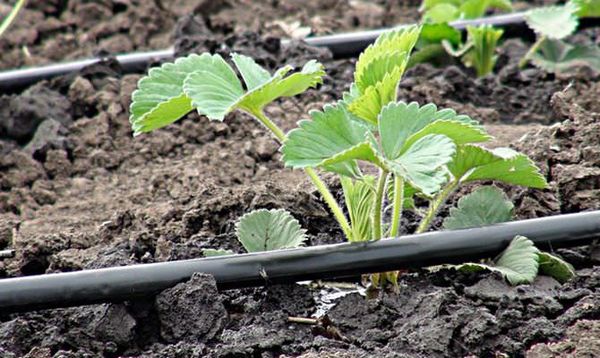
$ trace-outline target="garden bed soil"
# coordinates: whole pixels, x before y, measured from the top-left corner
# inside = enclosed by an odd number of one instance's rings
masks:
[[[255,208],[283,208],[289,210],[309,232],[309,245],[340,242],[343,235],[303,173],[283,168],[276,144],[256,122],[240,112],[229,115],[224,122],[210,122],[194,113],[164,129],[132,139],[128,116],[129,97],[141,75],[121,75],[117,64],[110,61],[84,69],[81,73],[37,84],[22,93],[0,97],[0,248],[11,247],[17,251],[17,257],[0,262],[0,278],[201,257],[203,248],[223,248],[243,252],[233,233],[236,218]],[[217,292],[213,278],[202,274],[146,300],[16,314],[0,313],[0,356],[5,357],[383,357],[512,356],[551,357],[600,355],[594,335],[600,328],[600,250],[593,246],[556,251],[577,267],[578,277],[563,285],[548,277],[540,277],[531,285],[509,287],[499,276],[483,273],[466,275],[449,269],[433,272],[418,269],[401,276],[399,294],[384,292],[376,299],[367,300],[356,291],[339,298],[317,325],[292,323],[288,317],[308,317],[323,310],[323,293],[337,290],[299,284]],[[505,188],[515,203],[518,219],[600,209],[600,137],[599,76],[583,71],[560,78],[532,68],[518,72],[516,63],[527,47],[519,40],[509,40],[501,46],[497,74],[476,80],[471,71],[456,65],[438,69],[426,64],[408,70],[400,87],[400,99],[449,107],[480,120],[497,138],[493,145],[510,146],[531,155],[551,184],[548,190]],[[180,19],[173,39],[165,36],[165,46],[174,41],[178,54],[208,50],[237,51],[252,56],[271,69],[289,62],[297,66],[313,57],[325,63],[328,75],[321,87],[268,108],[268,115],[289,131],[305,113],[339,97],[351,79],[354,60],[334,60],[326,50],[311,48],[298,42],[284,48],[274,36],[249,31],[230,34],[215,30],[215,19],[189,16]],[[403,224],[404,234],[414,231],[417,215],[408,212]],[[145,41],[131,48],[155,47],[150,36],[143,36]],[[577,40],[594,42],[597,37],[589,30]],[[332,177],[324,176],[340,198],[340,188]],[[357,24],[333,23],[332,30],[351,28]],[[118,13],[127,14],[134,1],[105,2],[130,5]],[[231,26],[252,28],[239,18]],[[167,17],[158,15],[162,26],[172,26]],[[88,32],[74,24],[75,34]]]

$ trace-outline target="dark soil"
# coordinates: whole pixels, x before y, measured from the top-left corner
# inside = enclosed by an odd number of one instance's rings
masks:
[[[140,75],[121,75],[118,65],[109,62],[87,68],[79,74],[34,85],[21,94],[0,97],[0,248],[15,248],[17,257],[0,262],[0,278],[200,257],[203,248],[223,248],[243,252],[232,231],[235,219],[254,208],[286,208],[308,229],[310,245],[339,242],[342,234],[303,173],[282,168],[275,142],[251,118],[235,112],[220,124],[192,114],[172,126],[132,139],[128,118],[130,95]],[[355,292],[338,299],[325,320],[314,326],[288,322],[288,316],[309,317],[321,308],[318,289],[304,284],[217,292],[213,278],[198,274],[189,280],[146,300],[17,314],[0,313],[0,357],[296,357],[370,357],[529,356],[534,357],[595,356],[600,304],[600,250],[590,247],[557,251],[577,267],[578,277],[563,285],[545,276],[528,286],[511,287],[492,274],[464,275],[451,270],[411,272],[401,277],[400,294],[387,293],[369,301]],[[516,204],[518,219],[600,208],[600,114],[598,77],[583,72],[560,79],[532,68],[519,72],[515,63],[526,47],[519,39],[504,43],[496,75],[480,79],[459,65],[439,69],[424,64],[407,71],[399,96],[406,101],[433,102],[442,107],[451,107],[482,121],[497,138],[493,145],[510,145],[530,155],[539,164],[552,186],[547,191],[506,188]],[[309,58],[318,58],[326,65],[328,76],[320,88],[270,107],[267,112],[287,131],[311,109],[338,98],[352,77],[352,60],[333,60],[330,53],[297,43],[283,48],[272,30],[269,34],[225,29],[253,29],[296,9],[292,2],[281,1],[255,9],[256,3],[241,2],[180,20],[174,38],[169,38],[177,13],[163,12],[157,2],[116,1],[86,2],[49,1],[31,11],[36,26],[14,27],[37,31],[31,47],[40,53],[34,63],[86,54],[99,49],[99,42],[81,43],[97,27],[128,23],[122,28],[106,32],[103,39],[135,49],[154,48],[175,43],[178,53],[209,50],[238,51],[254,57],[270,69],[288,63],[299,66]],[[415,16],[414,5],[406,13],[398,2],[368,4],[385,10],[384,15],[346,15],[350,1],[309,2],[294,19],[315,21],[318,8],[324,29],[312,24],[314,32],[376,26]],[[82,6],[106,8],[111,21],[98,21],[94,26],[70,25],[69,29],[43,35],[40,23],[76,21],[95,13]],[[22,65],[17,48],[4,40],[3,64]],[[263,12],[262,23],[232,16],[243,5],[247,11]],[[61,46],[56,54],[46,50],[70,34],[74,39],[73,52]],[[119,40],[136,24],[141,40]],[[405,233],[414,229],[415,214],[407,214]],[[332,188],[337,188],[333,178],[327,178]],[[597,38],[584,33],[583,41]],[[358,24],[348,20],[358,16]]]

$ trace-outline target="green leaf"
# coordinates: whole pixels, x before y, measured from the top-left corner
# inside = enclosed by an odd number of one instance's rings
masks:
[[[546,252],[538,252],[539,264],[539,270],[540,274],[543,274],[554,278],[561,283],[565,283],[576,275],[576,273],[572,265],[567,262],[559,257]]]
[[[341,177],[341,183],[344,195],[346,205],[349,215],[351,223],[352,235],[349,241],[354,242],[362,242],[372,240],[372,214],[375,195],[375,177],[371,176],[366,176],[361,180],[356,180],[346,177]]]
[[[468,26],[467,28],[469,41],[473,43],[473,47],[466,55],[464,59],[466,66],[475,68],[478,76],[481,77],[486,75],[492,72],[497,60],[497,56],[495,54],[497,43],[503,33],[503,30],[497,30],[489,25],[485,25],[477,27]]]
[[[448,168],[455,178],[459,179],[462,183],[478,180],[495,180],[510,184],[542,189],[547,187],[547,183],[545,179],[541,174],[538,167],[525,155],[512,150],[508,148],[498,148],[491,150],[469,144],[459,146],[451,163],[448,164]]]
[[[442,3],[432,7],[425,13],[423,17],[424,21],[435,23],[448,23],[460,18],[460,12],[457,6],[447,3]]]
[[[242,86],[234,71],[220,55],[214,55],[212,66],[206,69],[194,72],[186,77],[183,86],[183,91],[192,101],[192,105],[197,108],[198,113],[206,116],[212,120],[223,120],[225,115],[235,109],[238,102],[244,94]]]
[[[335,167],[331,164],[325,168],[343,175],[354,176],[360,173],[356,161],[347,158],[350,157],[368,160],[372,160],[373,155],[367,139],[368,128],[340,105],[326,105],[322,111],[310,111],[312,120],[303,120],[298,123],[298,127],[288,133],[288,137],[282,146],[283,160],[286,167],[299,168],[324,166],[327,159],[335,158]],[[340,160],[345,156],[347,160]]]
[[[500,189],[490,186],[485,186],[479,188],[470,194],[459,199],[456,209],[451,207],[449,216],[444,219],[443,225],[444,229],[452,230],[478,227],[510,221],[513,217],[513,212],[514,206]]]
[[[263,69],[250,58],[233,54],[233,60],[244,79],[249,90],[245,92],[231,67],[218,55],[212,56],[217,58],[212,67],[193,73],[186,77],[183,86],[183,90],[199,113],[213,120],[223,120],[226,115],[236,109],[242,109],[251,113],[261,111],[263,107],[280,97],[294,96],[322,82],[324,74],[323,65],[313,60],[306,63],[301,71],[285,77],[292,70],[292,66],[286,66],[277,70],[273,76],[266,78],[267,71]]]
[[[600,47],[593,45],[571,45],[559,40],[551,40],[547,39],[540,45],[540,49],[532,55],[531,60],[536,66],[548,72],[559,73],[567,73],[581,66],[585,66],[590,68],[597,72],[600,72]]]
[[[395,54],[401,57],[408,57],[410,53],[415,45],[420,33],[420,27],[412,25],[388,31],[379,36],[375,42],[367,47],[361,54],[356,64],[354,76],[358,89],[363,92],[375,83],[382,81],[385,74],[392,72],[392,68],[387,68],[387,71],[380,71],[374,64],[381,66],[387,66],[387,61],[381,59],[388,59],[391,55]],[[377,79],[372,79],[369,73],[375,71],[380,75]],[[367,77],[370,81],[364,81]],[[393,63],[399,64],[402,61]]]
[[[446,175],[440,175],[440,171],[444,170],[446,164],[451,160],[455,150],[455,144],[451,139],[443,135],[428,135],[419,139],[407,149],[404,153],[394,160],[386,160],[385,163],[394,174],[402,177],[412,186],[429,196],[439,190],[441,186],[447,179]]]
[[[250,57],[235,53],[231,55],[231,56],[234,63],[241,75],[246,85],[247,90],[250,91],[264,84],[270,80],[271,76],[268,71],[260,66]]]
[[[466,116],[459,116],[452,110],[446,109],[438,110],[434,104],[428,104],[421,107],[415,102],[409,104],[400,102],[387,104],[382,110],[378,118],[382,150],[387,159],[394,159],[407,150],[417,141],[425,136],[432,134],[441,134],[450,138],[457,144],[462,144],[487,141],[491,138],[480,125]]]
[[[531,10],[526,14],[526,21],[529,27],[534,30],[537,34],[553,39],[562,39],[572,34],[578,26],[578,20],[576,14],[577,8],[573,3],[568,3],[563,6],[556,6],[539,8]]]
[[[358,96],[348,105],[348,109],[359,117],[372,124],[377,125],[377,117],[382,107],[396,99],[397,86],[406,68],[410,54],[419,36],[421,26],[407,26],[385,32],[359,56],[354,75]]]
[[[496,262],[492,264],[468,263],[457,265],[455,269],[466,272],[475,272],[485,270],[500,273],[512,285],[527,284],[533,282],[538,273],[538,255],[539,251],[530,240],[522,236],[516,236],[511,242],[506,250],[500,256]]]
[[[298,221],[287,211],[280,209],[273,210],[259,209],[242,216],[236,226],[236,232],[238,239],[244,247],[249,253],[299,247],[307,238],[305,234],[306,230],[302,229]]]
[[[403,209],[408,209],[412,210],[416,208],[415,207],[414,197],[419,191],[413,187],[408,183],[405,182],[403,186],[404,190],[403,199]],[[388,201],[392,203],[394,196],[394,189],[393,180],[394,180],[393,176],[390,176],[388,185],[386,186],[387,188]]]
[[[205,257],[225,256],[234,254],[235,253],[231,250],[223,249],[203,249],[202,252]]]
[[[325,74],[322,64],[312,59],[306,63],[300,72],[294,73],[287,77],[283,77],[293,67],[287,66],[277,71],[270,81],[255,89],[247,93],[240,101],[239,106],[249,110],[261,110],[264,106],[281,97],[291,97],[299,94],[322,83],[322,78]]]
[[[163,127],[178,120],[193,109],[191,101],[183,92],[182,86],[186,77],[191,73],[211,67],[216,58],[208,54],[199,55],[193,54],[186,57],[177,59],[174,63],[167,63],[159,67],[150,70],[148,76],[142,78],[138,83],[138,89],[132,93],[132,102],[130,106],[130,122],[136,135]]]
[[[578,17],[600,17],[600,0],[570,0],[579,9],[577,13]]]
[[[441,44],[442,41],[445,40],[454,45],[459,45],[462,41],[462,36],[460,31],[446,23],[437,23],[433,24],[427,23],[422,26],[420,36],[417,43],[417,48],[421,48],[424,46],[432,44]]]
[[[501,272],[512,285],[516,285],[524,283],[532,283],[538,272],[538,255],[539,251],[534,245],[532,241],[523,236],[516,236],[505,250],[495,262],[495,268]]]

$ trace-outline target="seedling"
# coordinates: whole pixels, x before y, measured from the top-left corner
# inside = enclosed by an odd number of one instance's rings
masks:
[[[320,83],[324,73],[322,65],[310,60],[301,70],[286,77],[292,67],[282,67],[273,76],[245,55],[233,54],[232,60],[244,81],[244,86],[230,66],[220,55],[191,55],[150,71],[149,76],[140,80],[138,90],[133,93],[130,118],[135,135],[168,125],[194,109],[211,120],[222,120],[231,111],[240,110],[251,115],[264,125],[282,145],[283,161],[286,167],[305,170],[331,209],[347,240],[361,242],[399,236],[402,210],[416,210],[413,199],[418,197],[430,203],[416,232],[423,232],[429,229],[438,211],[457,188],[464,184],[480,181],[494,181],[535,188],[545,188],[547,183],[535,165],[527,156],[507,148],[487,149],[478,144],[492,139],[477,121],[448,109],[439,109],[433,104],[406,103],[397,101],[397,89],[421,30],[421,26],[408,26],[384,33],[361,54],[356,64],[353,82],[341,100],[309,113],[311,119],[300,120],[297,128],[286,134],[270,119],[265,116],[263,108],[279,97],[296,95]],[[249,252],[296,246],[304,241],[304,232],[293,218],[286,212],[261,210],[243,216],[237,227],[238,238]],[[342,185],[349,221],[339,205],[317,174],[317,169],[337,174]],[[376,283],[396,282],[395,272],[373,276]],[[386,197],[390,197],[391,220],[385,219]]]
[[[512,6],[510,0],[423,0],[420,9],[423,14],[424,20],[435,23],[442,23],[465,19],[472,19],[482,17],[488,10],[493,8],[505,11],[512,11]]]
[[[480,263],[467,263],[456,266],[458,270],[470,272],[484,270],[497,272],[504,276],[511,284],[531,283],[539,273],[554,277],[563,283],[575,275],[573,267],[562,259],[549,253],[539,251],[530,240],[522,236],[516,236],[506,250],[494,260],[485,260]],[[513,205],[501,190],[492,186],[483,186],[459,200],[456,208],[451,208],[449,216],[443,221],[443,227],[450,230],[471,228],[510,221],[514,218]]]
[[[578,17],[600,17],[600,2],[592,0],[590,1],[573,1],[561,6],[555,6],[531,10],[526,17],[528,26],[536,32],[537,36],[536,41],[519,63],[520,67],[525,67],[530,61],[536,66],[548,72],[559,73],[567,72],[578,66],[584,65],[600,72],[600,47],[593,45],[572,45],[562,41],[567,37],[575,32],[579,22]]]

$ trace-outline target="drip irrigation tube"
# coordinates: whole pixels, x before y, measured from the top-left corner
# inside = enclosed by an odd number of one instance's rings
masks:
[[[85,67],[103,60],[103,58],[92,58],[82,60],[37,67],[0,72],[0,92],[13,92],[24,88],[38,81],[78,71]],[[349,57],[357,55],[380,35],[386,29],[305,38],[305,42],[313,46],[329,48],[335,57]],[[450,24],[457,29],[464,29],[470,25],[475,26],[485,24],[503,27],[505,31],[505,36],[523,36],[531,32],[524,23],[525,13],[514,13],[504,15],[494,16],[477,19],[455,21]],[[170,48],[162,50],[120,55],[115,57],[125,73],[138,72],[144,71],[150,63],[172,59],[174,55],[174,50]]]
[[[580,245],[600,237],[600,210],[582,213],[511,222],[473,229],[432,232],[367,243],[348,243],[257,253],[119,267],[4,279],[0,280],[0,313],[5,313],[107,302],[117,302],[132,298],[152,295],[186,280],[195,272],[204,272],[214,276],[220,289],[228,289],[277,283],[289,283],[312,279],[325,279],[405,268],[411,268],[450,263],[457,263],[494,256],[503,250],[515,235],[523,235],[531,239],[541,249],[564,247]]]

